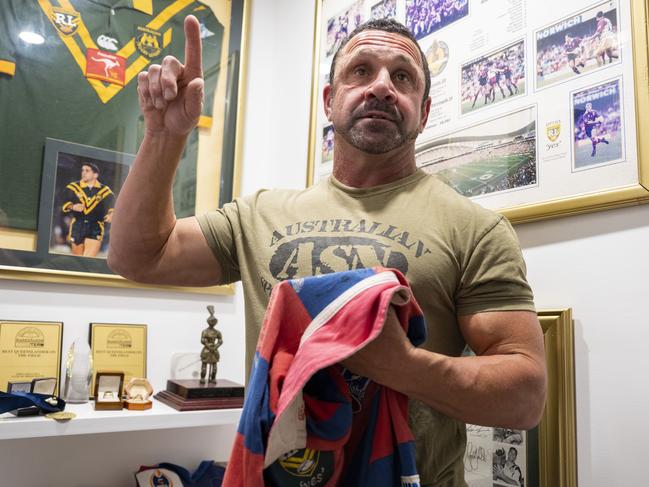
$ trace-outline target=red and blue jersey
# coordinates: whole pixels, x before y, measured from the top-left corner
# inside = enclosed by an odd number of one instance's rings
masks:
[[[372,268],[281,282],[273,289],[260,335],[241,419],[223,483],[225,487],[243,486],[320,487],[340,486],[369,487],[420,486],[416,469],[414,439],[408,426],[407,397],[347,370],[338,363],[364,347],[381,333],[390,305],[394,306],[398,317],[411,342],[417,346],[426,339],[426,327],[422,312],[412,295],[406,279],[397,271],[380,268]]]

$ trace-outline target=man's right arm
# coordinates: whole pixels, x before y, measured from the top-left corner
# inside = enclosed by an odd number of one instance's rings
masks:
[[[177,220],[173,210],[172,188],[173,180],[188,135],[197,124],[201,109],[203,90],[200,35],[200,27],[196,19],[191,16],[185,19],[186,48],[184,65],[174,58],[166,56],[161,65],[151,65],[148,71],[138,75],[138,90],[140,105],[145,120],[146,132],[132,168],[118,196],[112,221],[108,262],[111,269],[125,277],[135,281],[154,284],[199,286],[211,285],[218,282],[221,274],[219,263],[209,247],[196,219],[192,217]]]

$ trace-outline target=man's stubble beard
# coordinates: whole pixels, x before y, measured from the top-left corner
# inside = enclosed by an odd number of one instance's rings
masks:
[[[361,151],[371,154],[383,154],[398,148],[411,141],[416,139],[419,134],[419,130],[415,128],[410,132],[406,132],[404,128],[401,120],[391,121],[381,121],[376,124],[381,124],[373,128],[362,128],[360,123],[369,124],[361,120],[368,120],[357,117],[350,117],[349,121],[340,127],[334,123],[334,131],[338,134],[351,145]],[[366,109],[374,109],[372,106]],[[393,116],[396,118],[396,111]]]

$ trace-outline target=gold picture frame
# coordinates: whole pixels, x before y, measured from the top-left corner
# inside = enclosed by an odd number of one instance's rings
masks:
[[[498,487],[517,480],[516,475],[521,476],[526,487],[576,487],[577,473],[575,390],[574,375],[574,335],[571,308],[542,310],[537,312],[543,332],[548,376],[547,400],[542,418],[537,427],[528,431],[467,425],[467,448],[464,459],[466,481],[469,487],[488,485]],[[504,480],[498,476],[505,472],[498,468],[512,449],[517,453],[508,472],[515,477]]]
[[[543,329],[548,376],[548,392],[545,410],[539,428],[539,487],[576,487],[577,483],[576,419],[575,396],[574,331],[571,308],[543,310],[538,312],[539,320]]]
[[[214,67],[219,74],[214,93],[214,117],[202,116],[199,123],[196,174],[196,179],[193,187],[182,187],[183,194],[195,195],[195,215],[216,209],[239,194],[240,188],[243,134],[247,76],[248,42],[250,19],[250,0],[205,0],[201,3],[192,1],[178,3],[178,7],[193,9],[187,12],[200,16],[208,7],[223,27],[220,62]],[[9,224],[6,216],[0,211],[0,279],[17,280],[124,288],[138,288],[211,294],[232,295],[235,286],[187,287],[144,285],[127,280],[104,269],[97,271],[93,265],[74,264],[54,265],[46,257],[47,250],[42,247],[40,216],[37,230],[26,230]],[[70,147],[73,153],[103,149],[77,144],[67,144],[63,141],[56,141],[64,153]],[[201,36],[205,39],[214,34],[203,26]],[[52,207],[52,201],[44,201],[41,197],[39,211],[44,205]],[[45,259],[33,258],[35,254],[44,255]],[[86,36],[82,42],[94,42]],[[54,166],[59,153],[54,153]],[[0,70],[0,76],[8,75]]]
[[[622,207],[633,206],[649,202],[649,140],[639,135],[649,133],[649,120],[641,114],[649,112],[649,84],[647,74],[649,70],[648,32],[649,4],[647,0],[619,0],[614,4],[619,8],[622,4],[631,20],[622,25],[621,29],[628,31],[628,38],[633,42],[632,55],[617,63],[627,76],[618,78],[627,85],[632,84],[634,95],[634,101],[627,100],[625,107],[633,106],[635,113],[635,118],[627,116],[624,122],[627,128],[632,127],[637,135],[634,140],[630,137],[623,140],[622,145],[627,147],[626,153],[632,152],[636,157],[627,155],[625,162],[634,166],[629,175],[637,169],[637,176],[631,183],[611,184],[606,176],[602,175],[596,189],[580,190],[544,198],[542,191],[539,198],[530,198],[531,202],[526,202],[524,197],[518,197],[516,203],[507,204],[508,194],[488,207],[507,217],[513,223],[523,223]],[[325,68],[331,59],[323,55],[326,41],[327,23],[334,14],[344,14],[338,0],[315,0],[315,6],[313,55],[307,176],[306,185],[310,186],[329,173],[331,162],[319,154],[324,143],[322,134],[330,128],[322,114],[322,90],[325,80]],[[546,142],[544,132],[552,130],[550,121],[535,113],[536,131],[535,140],[539,138],[536,159],[540,166],[541,138]],[[572,133],[575,114],[572,109],[564,117],[563,123],[564,143],[571,144]],[[484,120],[508,116],[491,110],[485,110]],[[586,73],[578,88],[589,87],[593,82]],[[524,33],[528,39],[533,38],[534,30],[543,26],[531,25]],[[466,123],[459,117],[458,122],[466,128],[479,125],[474,118]],[[528,59],[526,63],[528,78],[532,78],[534,62]],[[581,9],[593,8],[593,2],[583,1]],[[526,103],[530,105],[531,101],[527,100],[511,111],[517,111]],[[567,149],[567,158],[573,159],[573,149]],[[466,26],[471,22],[470,18],[461,21]],[[442,138],[452,135],[440,131]],[[350,0],[345,3],[350,7],[354,2]],[[560,136],[555,132],[546,136]],[[630,151],[628,147],[634,147],[636,151]],[[600,84],[605,82],[598,77]],[[521,191],[508,191],[512,194]],[[570,101],[566,98],[565,102],[569,105]]]

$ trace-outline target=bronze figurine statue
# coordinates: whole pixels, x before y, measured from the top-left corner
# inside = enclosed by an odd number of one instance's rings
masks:
[[[209,383],[216,383],[217,366],[220,358],[218,348],[223,344],[222,333],[214,328],[218,321],[214,316],[214,307],[210,305],[206,307],[210,315],[207,320],[208,326],[201,334],[201,341],[203,348],[200,355],[201,359],[201,371],[200,382],[205,384],[206,380],[207,370],[209,365]]]

